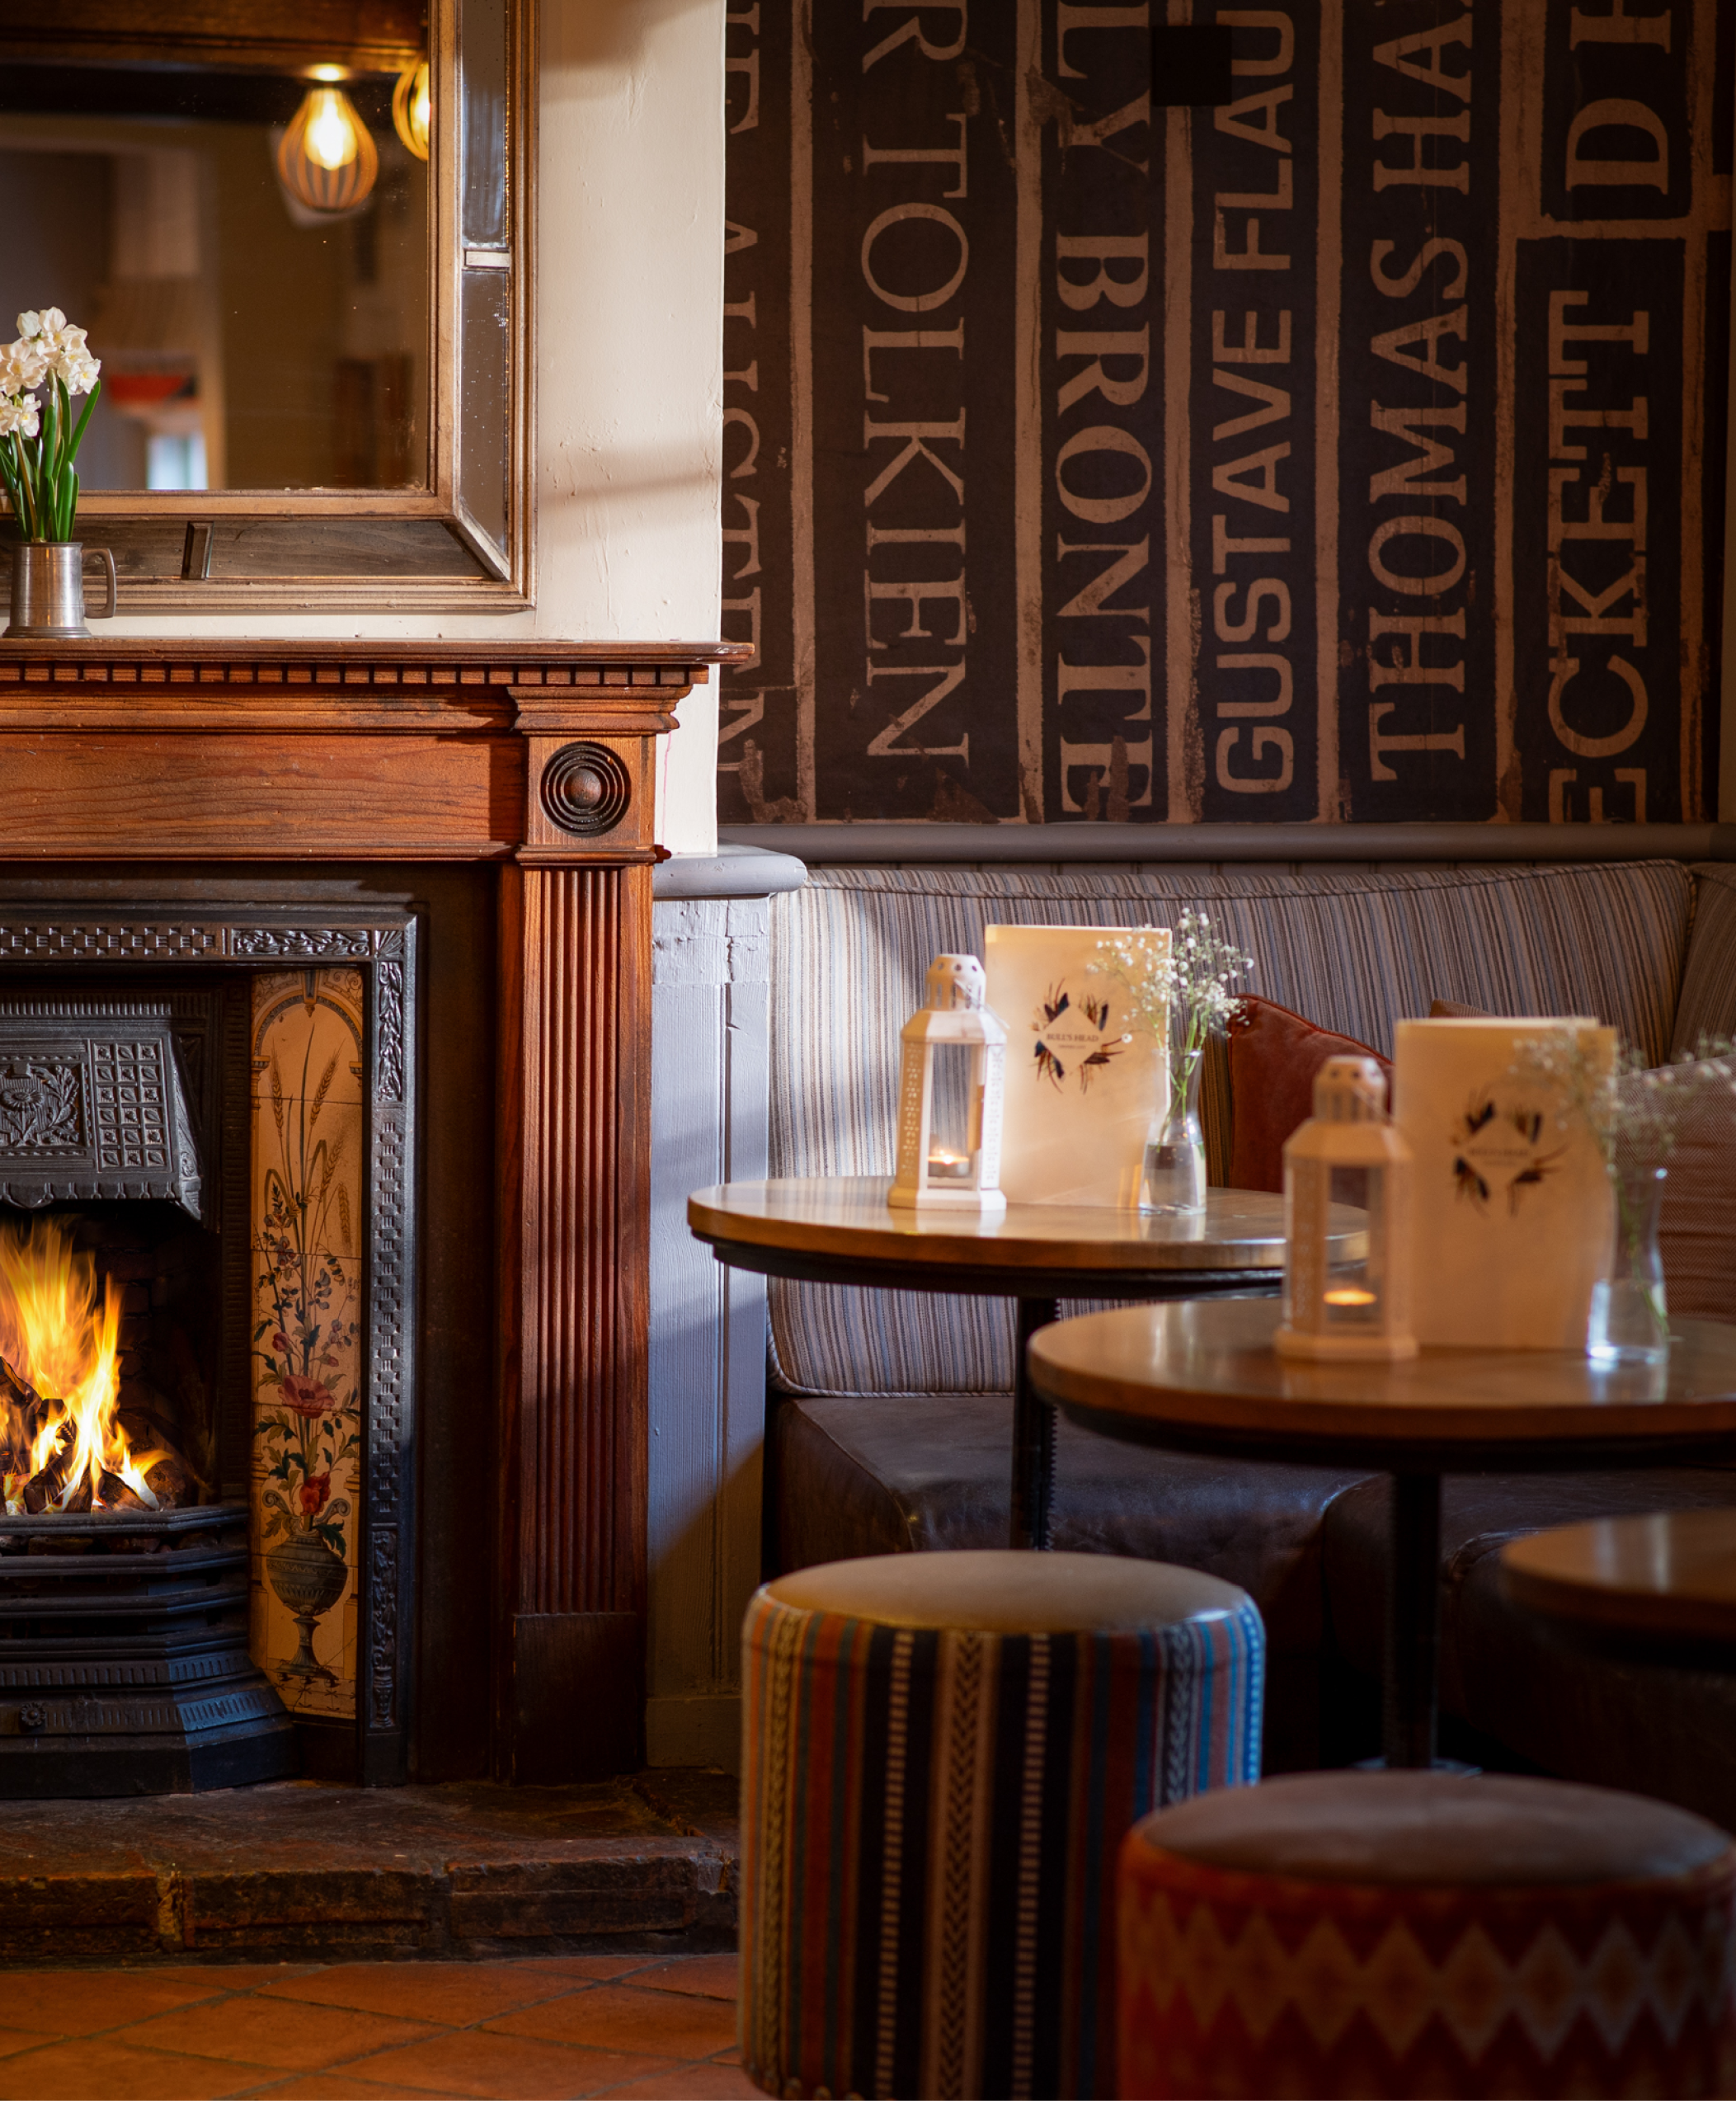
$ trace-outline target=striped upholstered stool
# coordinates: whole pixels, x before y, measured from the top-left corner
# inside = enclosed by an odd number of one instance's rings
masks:
[[[1235,1586],[1174,1566],[1092,1555],[975,1551],[861,1558],[793,1573],[760,1589],[746,1617],[741,2022],[746,2072],[774,2097],[974,2097],[1113,2096],[1114,1864],[1121,1837],[1143,1811],[1213,1786],[1252,1782],[1258,1777],[1265,1636],[1256,1607]]]
[[[1352,1772],[1278,1778],[1256,1789],[1153,1815],[1126,1838],[1122,1859],[1119,1984],[1121,2093],[1126,2097],[1695,2097],[1730,2095],[1736,2064],[1732,1996],[1736,1848],[1727,1834],[1691,1814],[1625,1793],[1513,1777]]]

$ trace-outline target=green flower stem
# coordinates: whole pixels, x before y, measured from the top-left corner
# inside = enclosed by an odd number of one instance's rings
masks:
[[[37,437],[27,440],[13,432],[0,440],[0,474],[23,539],[29,543],[70,542],[75,536],[78,506],[82,486],[75,464],[101,389],[100,381],[93,385],[75,422],[65,381],[57,374],[46,385]]]

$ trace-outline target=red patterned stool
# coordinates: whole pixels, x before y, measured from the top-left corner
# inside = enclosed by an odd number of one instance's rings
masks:
[[[1724,1832],[1687,1811],[1624,1793],[1522,1777],[1351,1771],[1287,1777],[1153,1814],[1127,1836],[1121,1862],[1118,1988],[1121,2093],[1124,2097],[1696,2097],[1730,2095],[1736,2063],[1732,1992],[1736,1847]]]
[[[756,1593],[745,1621],[741,2026],[746,2073],[774,2097],[1113,2097],[1115,1850],[1132,1822],[1152,1807],[1214,1786],[1252,1782],[1258,1776],[1265,1635],[1256,1607],[1239,1588],[1188,1569],[1103,1555],[983,1551],[895,1554],[824,1565],[783,1576]]]

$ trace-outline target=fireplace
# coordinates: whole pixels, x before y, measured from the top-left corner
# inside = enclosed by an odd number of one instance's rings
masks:
[[[365,1392],[388,1401],[416,1362],[406,1298],[420,1230],[406,1165],[415,1143],[415,915],[401,909],[342,919],[298,911],[266,886],[241,905],[148,927],[155,971],[97,961],[139,949],[138,917],[81,915],[79,992],[60,992],[65,974],[33,962],[0,968],[0,1796],[121,1793],[392,1768],[402,1763],[402,1702],[416,1602],[402,1516],[412,1505],[400,1419],[362,1407]]]
[[[644,1605],[644,1202],[652,738],[716,648],[517,645],[511,658],[473,646],[163,645],[0,645],[0,779],[12,858],[0,878],[0,1229],[57,1220],[120,1305],[120,1417],[182,1465],[189,1502],[105,1497],[50,1511],[33,1467],[0,1523],[0,1793],[12,1759],[37,1792],[198,1787],[287,1767],[377,1783],[492,1772],[510,1781],[564,1781],[630,1766],[637,1755]],[[112,1091],[135,1129],[140,1087],[153,1090],[153,1137],[107,1149],[64,1110],[85,1085]]]
[[[297,1770],[295,1730],[270,1679],[248,1654],[249,1508],[238,1490],[241,1457],[224,1452],[224,1412],[223,1270],[242,1264],[241,1237],[224,1242],[220,990],[59,999],[17,971],[0,994],[0,1797],[145,1793],[275,1778]]]

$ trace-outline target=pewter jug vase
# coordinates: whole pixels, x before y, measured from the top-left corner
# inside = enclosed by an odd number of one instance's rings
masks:
[[[116,609],[116,574],[111,551],[78,543],[21,542],[13,547],[10,624],[4,633],[7,640],[90,640],[91,632],[86,625],[82,569],[86,557],[101,562],[106,573],[106,604],[89,610],[95,618],[111,618]]]

